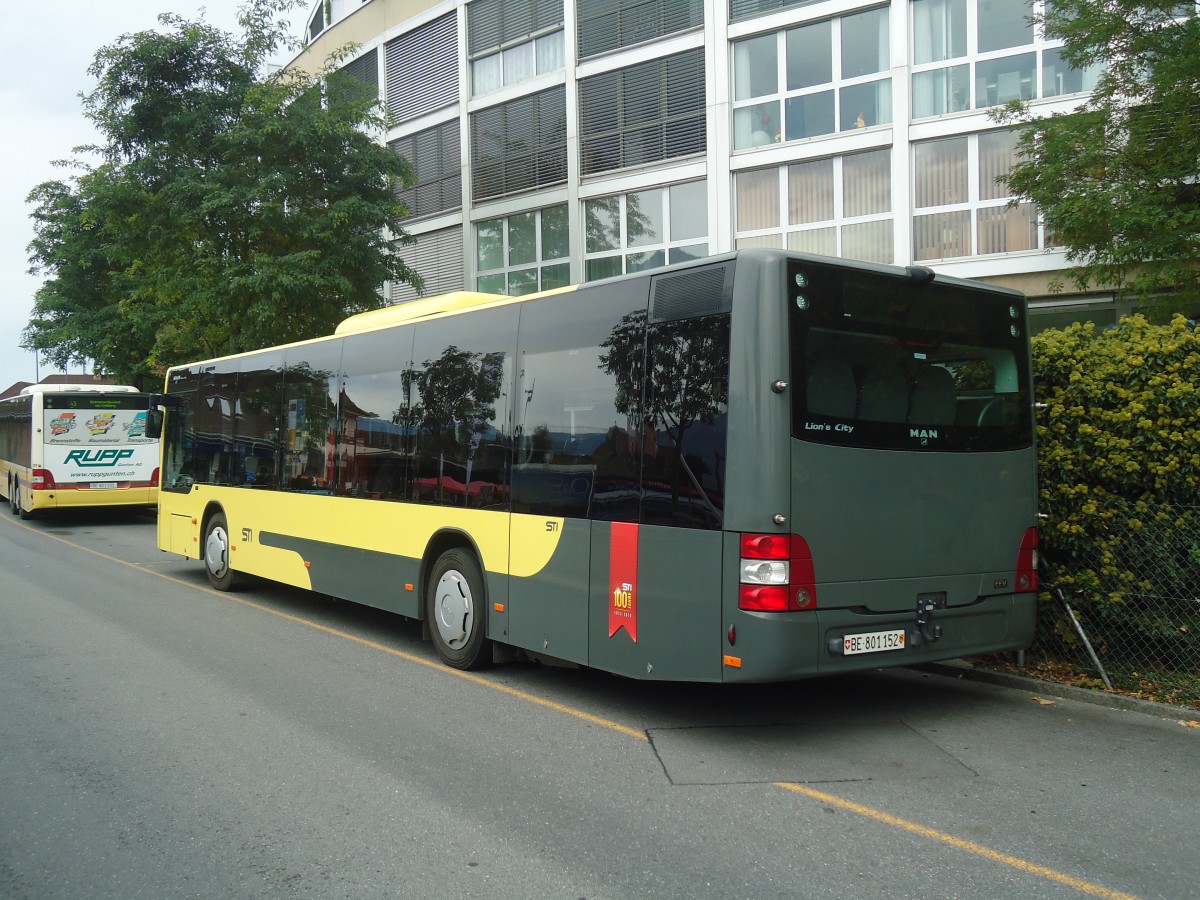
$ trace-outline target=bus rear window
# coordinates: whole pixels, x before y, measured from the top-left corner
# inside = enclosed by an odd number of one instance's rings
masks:
[[[901,277],[865,272],[846,272],[797,261],[789,269],[791,365],[793,382],[800,389],[793,393],[793,436],[803,440],[837,445],[896,450],[970,451],[1015,449],[1032,445],[1029,362],[1023,303],[1017,298],[987,290],[929,282],[917,285]]]

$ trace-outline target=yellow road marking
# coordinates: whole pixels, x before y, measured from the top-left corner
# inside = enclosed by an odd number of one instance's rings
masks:
[[[116,563],[223,600],[227,600],[357,644],[427,668],[440,673],[452,675],[473,683],[642,741],[649,741],[645,732],[471,673],[450,668],[439,661],[434,661],[231,594],[214,590],[110,555],[55,535],[37,530],[23,523],[6,520],[31,532]],[[774,782],[775,786],[868,818],[872,820],[946,845],[954,848],[1105,900],[1139,900],[1138,896],[1109,889],[1103,886],[987,847],[856,802],[803,785],[789,782]]]
[[[1138,900],[1137,896],[1112,890],[1105,887],[1028,861],[884,812],[804,785],[786,782],[776,782],[775,786],[797,793],[890,826],[937,841],[955,848],[1014,868],[1026,873],[1059,883],[1082,892],[1110,900]]]
[[[431,660],[294,615],[261,603],[190,582],[137,563],[130,562],[18,522],[13,522],[29,531],[126,567],[134,569],[223,600],[228,600],[361,645],[425,667],[443,674],[449,674],[538,705],[644,741],[649,741],[645,732],[618,723],[467,672],[451,668],[438,661]]]

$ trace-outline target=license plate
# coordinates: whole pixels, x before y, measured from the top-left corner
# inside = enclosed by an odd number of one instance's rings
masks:
[[[843,640],[843,655],[850,655],[899,650],[903,650],[905,646],[906,631],[902,629],[894,630],[846,635]]]
[[[118,484],[114,482],[94,482],[90,484],[90,489],[95,490],[114,490],[118,488]]]

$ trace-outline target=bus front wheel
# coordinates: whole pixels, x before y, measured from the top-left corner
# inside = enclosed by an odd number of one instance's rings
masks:
[[[216,512],[210,518],[206,526],[203,547],[206,574],[211,585],[217,590],[228,591],[235,585],[236,575],[230,564],[230,543],[229,530],[224,513]]]
[[[482,668],[491,662],[490,641],[486,639],[486,599],[483,575],[473,555],[462,549],[452,549],[442,554],[433,567],[426,596],[426,613],[435,650],[440,658],[449,666],[464,670]]]

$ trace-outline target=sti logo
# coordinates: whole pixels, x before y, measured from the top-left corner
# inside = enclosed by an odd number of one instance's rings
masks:
[[[111,468],[116,466],[122,461],[134,455],[134,450],[129,448],[113,449],[91,450],[82,449],[70,450],[65,459],[65,463],[74,463],[81,468]]]

